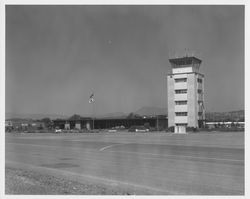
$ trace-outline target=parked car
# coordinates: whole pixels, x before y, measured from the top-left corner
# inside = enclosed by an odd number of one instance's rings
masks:
[[[131,126],[128,131],[131,132],[149,132],[149,129],[143,126]]]
[[[55,129],[55,133],[61,133],[62,131],[62,129]]]
[[[109,129],[108,132],[117,132],[117,130],[115,129]]]

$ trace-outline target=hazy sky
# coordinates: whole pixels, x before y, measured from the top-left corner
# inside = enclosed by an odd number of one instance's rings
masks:
[[[190,49],[189,53],[193,52],[203,61],[201,71],[205,76],[205,104],[207,111],[227,111],[244,109],[244,6],[239,6],[14,6],[6,6],[6,112],[23,113],[53,113],[71,115],[75,113],[84,115],[92,113],[92,108],[88,101],[93,90],[95,97],[95,114],[103,114],[113,112],[133,112],[144,106],[167,107],[167,83],[166,74],[170,72],[169,56],[173,57],[176,54],[182,57],[185,48]]]

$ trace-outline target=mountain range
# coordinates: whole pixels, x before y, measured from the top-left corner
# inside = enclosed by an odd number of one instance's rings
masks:
[[[24,119],[28,119],[39,120],[45,118],[55,119],[59,118],[64,119],[69,117],[69,116],[57,114],[28,114],[12,113],[6,113],[5,116],[6,119],[11,119],[15,118]]]
[[[144,116],[155,115],[167,115],[167,108],[151,107],[143,107],[141,108],[134,113],[142,116],[146,115]]]
[[[221,112],[206,112],[206,116],[205,116],[207,121],[218,121],[235,120],[244,121],[245,110],[240,110],[239,111]],[[10,113],[6,113],[5,116],[6,119],[20,118],[21,119],[29,119],[38,120],[48,117],[46,118],[55,119],[59,119],[57,118],[64,119],[71,117],[67,115],[53,114],[22,114]],[[166,108],[152,107],[143,107],[132,113],[134,114],[142,116],[163,115],[167,115],[167,110]],[[94,117],[101,118],[126,118],[129,114],[130,113],[117,112],[113,113],[98,115]],[[90,115],[80,115],[83,117],[93,117]]]
[[[212,121],[210,122],[215,121],[244,121],[245,119],[245,112],[244,110],[240,110],[238,111],[222,112],[206,112],[205,117],[207,121]]]

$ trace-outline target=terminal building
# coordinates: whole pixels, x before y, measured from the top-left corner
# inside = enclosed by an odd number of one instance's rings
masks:
[[[166,129],[168,126],[168,121],[166,116],[162,115],[162,116],[153,117],[125,118],[92,118],[82,117],[79,115],[73,115],[73,116],[67,119],[59,119],[53,120],[54,126],[55,128],[71,130],[69,129],[76,129],[80,130],[85,129],[89,130],[92,129],[110,129],[123,126],[125,129],[129,129],[133,126],[147,126],[153,128],[162,129]]]
[[[168,125],[169,127],[173,126],[175,129],[175,133],[186,133],[186,127],[201,128],[203,125],[205,120],[204,97],[204,75],[199,72],[200,66],[202,61],[194,56],[184,56],[186,57],[169,59],[171,66],[171,73],[167,76],[168,88]]]

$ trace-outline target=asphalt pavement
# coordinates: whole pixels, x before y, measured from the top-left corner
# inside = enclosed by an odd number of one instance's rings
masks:
[[[87,179],[92,180],[101,184],[111,184],[118,187],[132,187],[139,190],[144,189],[154,194],[169,195],[244,195],[244,132],[226,133],[210,133],[182,135],[174,135],[166,133],[157,133],[153,134],[143,133],[123,133],[75,134],[6,134],[5,152],[6,165],[14,165],[19,168],[24,168],[46,174],[50,174],[75,180],[82,182]]]

